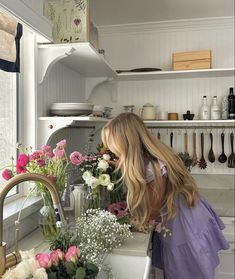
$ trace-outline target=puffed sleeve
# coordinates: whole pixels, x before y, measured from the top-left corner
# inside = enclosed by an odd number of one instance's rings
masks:
[[[154,180],[154,173],[153,168],[151,162],[147,162],[149,163],[146,166],[146,179],[147,183],[149,183]],[[159,165],[161,174],[161,176],[165,176],[167,175],[167,171],[166,167],[163,163],[162,161],[158,160]]]

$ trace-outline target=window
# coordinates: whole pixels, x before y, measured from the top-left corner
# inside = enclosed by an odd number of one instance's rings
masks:
[[[18,131],[17,127],[18,125],[17,121],[18,101],[18,81],[17,83],[18,77],[18,73],[10,73],[0,70],[0,155],[1,153],[0,160],[0,169],[10,164],[12,157],[16,158],[16,144],[18,136]],[[16,194],[19,188],[15,187],[8,193],[8,196]],[[7,182],[0,175],[0,187]]]

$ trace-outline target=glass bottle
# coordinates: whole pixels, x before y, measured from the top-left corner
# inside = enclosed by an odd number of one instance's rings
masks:
[[[210,111],[209,107],[207,103],[207,96],[203,96],[203,103],[201,107],[200,108],[200,119],[203,120],[209,120],[210,118]]]
[[[235,119],[235,95],[233,93],[233,89],[232,86],[229,90],[228,103],[228,118],[231,119]]]
[[[227,95],[222,98],[221,109],[221,117],[223,120],[228,119],[228,97]]]
[[[211,108],[211,120],[217,120],[221,119],[221,110],[217,103],[217,96],[213,96],[213,98]]]
[[[73,192],[75,199],[75,219],[76,219],[81,216],[81,214],[85,212],[87,208],[86,200],[87,194],[87,190],[84,184],[74,184],[74,188]]]

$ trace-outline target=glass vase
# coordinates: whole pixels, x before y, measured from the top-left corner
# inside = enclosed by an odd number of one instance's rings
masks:
[[[88,187],[87,204],[86,208],[99,209],[106,209],[107,206],[110,202],[109,194],[107,188],[107,187],[99,185],[94,189],[90,189],[92,188]]]
[[[42,192],[41,194],[43,201],[43,206],[40,210],[40,215],[39,226],[43,236],[45,240],[50,240],[56,237],[60,232],[60,228],[57,228],[56,223],[56,219],[55,212],[53,206],[52,200],[48,191],[44,191],[46,192]]]
[[[61,197],[61,204],[64,212],[64,216],[69,226],[73,226],[75,222],[75,199],[73,191],[73,187],[69,184],[68,183]]]

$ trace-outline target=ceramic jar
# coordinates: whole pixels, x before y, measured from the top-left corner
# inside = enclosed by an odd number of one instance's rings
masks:
[[[147,104],[144,104],[142,108],[141,107],[139,113],[142,119],[147,120],[152,120],[156,119],[156,110],[155,106],[149,103],[145,103]]]

